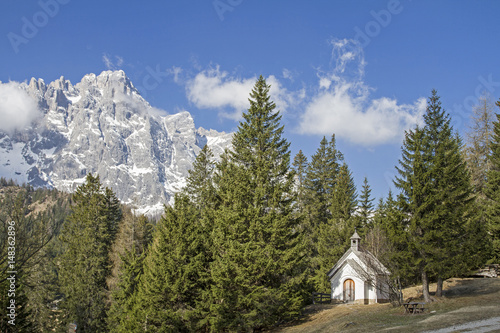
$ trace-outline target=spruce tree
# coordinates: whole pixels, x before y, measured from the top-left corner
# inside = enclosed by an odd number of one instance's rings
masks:
[[[364,234],[370,226],[369,227],[371,217],[372,217],[374,205],[373,204],[374,199],[370,196],[372,191],[368,182],[367,178],[365,176],[363,184],[359,202],[359,211],[360,223],[361,233]]]
[[[336,178],[340,170],[340,164],[343,160],[342,154],[337,150],[336,145],[335,137],[333,134],[330,143],[325,137],[321,140],[320,145],[316,153],[312,156],[311,161],[307,169],[305,181],[307,209],[309,226],[311,234],[314,234],[314,230],[323,223],[327,223],[332,214],[329,207],[333,199],[334,189],[336,182]],[[315,242],[314,235],[312,241]]]
[[[331,198],[329,209],[332,215],[328,223],[329,224],[334,226],[338,231],[339,238],[337,241],[340,253],[342,253],[346,251],[350,245],[350,238],[356,228],[360,227],[359,219],[355,214],[358,206],[357,191],[351,171],[345,162],[344,162],[340,168],[337,176],[332,199]],[[328,260],[333,260],[332,266],[340,257],[333,257]]]
[[[428,198],[434,207],[434,211],[427,215],[427,224],[430,228],[432,235],[431,243],[440,246],[440,251],[434,250],[435,257],[432,264],[427,266],[434,271],[438,282],[436,296],[441,296],[444,279],[467,271],[480,263],[467,260],[468,249],[470,245],[481,241],[481,234],[470,234],[468,230],[478,231],[480,227],[478,217],[475,213],[470,176],[464,159],[461,153],[462,145],[461,139],[454,131],[450,124],[451,120],[449,116],[441,107],[441,103],[434,89],[429,100],[428,110],[424,116],[426,126],[424,128],[426,139],[426,157],[429,168],[430,181],[434,186]]]
[[[111,189],[106,187],[104,190],[104,194],[103,211],[105,215],[109,228],[111,243],[115,239],[120,223],[122,219],[123,215],[121,207],[119,200]]]
[[[134,330],[134,326],[129,318],[132,316],[136,302],[137,287],[143,272],[143,263],[146,253],[138,254],[135,246],[130,249],[126,249],[124,254],[120,254],[120,263],[119,278],[116,286],[112,291],[112,302],[108,314],[108,326],[109,332],[126,333]]]
[[[187,184],[184,191],[189,197],[192,202],[200,209],[208,208],[207,205],[212,205],[215,201],[215,190],[213,184],[213,175],[215,167],[214,156],[208,145],[205,145],[198,155],[192,167],[188,172]]]
[[[500,264],[500,115],[497,113],[493,129],[493,136],[489,146],[490,148],[489,161],[491,166],[487,174],[487,182],[485,186],[485,192],[487,199],[485,204],[486,208],[485,210],[486,214],[487,229],[490,241],[490,246],[492,251],[489,259],[489,263],[493,263]],[[500,100],[495,104],[500,108]]]
[[[410,251],[412,262],[417,268],[422,280],[424,297],[426,302],[430,301],[429,289],[429,275],[425,260],[418,260],[421,258],[430,258],[431,254],[424,252],[422,238],[430,233],[419,232],[421,222],[425,217],[427,206],[425,205],[426,195],[431,191],[432,185],[428,180],[427,172],[423,156],[423,130],[417,127],[415,130],[411,130],[406,133],[405,139],[402,150],[402,158],[400,161],[400,167],[396,167],[400,176],[396,178],[395,185],[401,192],[398,198],[400,210],[409,216],[401,221],[402,227],[395,229],[408,229],[408,250]],[[435,244],[426,244],[431,252]]]
[[[330,216],[327,222],[318,225],[317,230],[318,234],[316,243],[314,244],[317,251],[317,256],[311,261],[316,264],[313,274],[314,287],[316,291],[329,292],[330,284],[325,273],[329,271],[345,252],[348,249],[350,242],[349,238],[353,233],[358,223],[357,219],[353,215],[357,206],[357,198],[356,189],[352,175],[346,163],[343,163],[340,167],[338,173],[335,178],[335,182],[332,195],[329,200],[329,204],[328,209]]]
[[[386,238],[386,253],[378,257],[391,272],[393,276],[401,279],[405,285],[415,284],[419,279],[418,276],[419,272],[415,268],[415,264],[413,254],[409,248],[409,233],[407,232],[408,224],[407,216],[401,211],[397,198],[396,200],[390,190],[385,201],[381,199],[376,211],[374,218],[374,224],[382,230]]]
[[[61,288],[65,296],[63,304],[68,320],[77,322],[79,331],[86,332],[107,332],[106,319],[106,314],[109,296],[109,292],[106,282],[111,273],[111,264],[109,258],[109,253],[117,228],[116,223],[122,215],[113,192],[103,188],[98,177],[88,173],[85,183],[78,187],[72,198],[73,202],[72,213],[63,228],[61,238],[64,245],[64,252],[59,258]]]
[[[198,155],[189,173],[186,186],[183,191],[197,210],[197,214],[194,223],[197,223],[198,236],[201,241],[199,249],[200,253],[203,253],[203,261],[199,263],[198,274],[199,298],[196,304],[197,315],[199,319],[196,325],[197,330],[206,330],[210,325],[207,319],[209,317],[211,297],[210,286],[212,283],[210,272],[210,265],[214,258],[213,241],[212,237],[214,229],[214,215],[219,203],[218,198],[214,184],[216,165],[213,154],[208,145],[205,145]]]
[[[215,213],[213,240],[214,244],[214,260],[210,266],[213,283],[211,290],[212,303],[209,319],[212,331],[245,331],[270,326],[298,315],[304,301],[303,287],[304,251],[300,235],[297,231],[298,221],[294,218],[292,205],[295,200],[293,190],[294,174],[290,169],[289,143],[283,138],[283,127],[279,124],[281,117],[269,95],[269,87],[261,75],[250,95],[250,106],[233,137],[233,150],[225,154],[218,166],[216,186],[220,204]]]
[[[338,176],[337,177],[333,195],[330,205],[330,209],[332,216],[336,223],[347,223],[351,218],[355,212],[357,207],[357,197],[356,188],[352,174],[346,163],[343,163],[339,170]]]
[[[125,206],[123,210],[123,216],[118,225],[118,231],[112,246],[110,257],[112,264],[113,264],[112,277],[108,282],[110,289],[113,289],[120,274],[120,267],[122,263],[121,256],[125,255],[126,250],[132,253],[133,249],[137,256],[143,255],[152,239],[152,235],[154,227],[145,215],[135,216],[133,212],[129,207]]]
[[[343,161],[343,154],[337,149],[335,136],[333,134],[329,143],[324,136],[307,169],[305,183],[306,212],[305,225],[305,233],[308,246],[310,262],[310,273],[309,282],[313,291],[320,291],[327,292],[329,288],[329,283],[325,274],[335,263],[346,249],[345,242],[349,239],[344,237],[346,221],[340,222],[343,203],[348,205],[353,202],[346,199],[349,195],[349,186],[353,184],[350,172]],[[352,208],[347,208],[349,217],[352,212]]]
[[[312,285],[313,291],[317,292],[330,293],[330,281],[328,280],[327,273],[330,270],[346,251],[345,238],[343,232],[339,226],[333,223],[325,223],[317,226],[317,240],[314,247],[317,254],[311,259],[311,276],[309,281]]]
[[[297,198],[295,206],[295,210],[296,210],[298,214],[302,214],[304,212],[306,204],[306,188],[305,190],[306,173],[308,166],[307,158],[300,149],[296,156],[294,157],[293,166],[296,176],[296,182],[295,187],[296,185]]]
[[[204,283],[203,275],[205,264],[204,236],[200,231],[200,225],[197,221],[198,211],[185,195],[179,193],[175,198],[175,203],[173,207],[166,207],[164,215],[158,223],[151,245],[144,260],[143,270],[132,301],[132,310],[128,310],[128,316],[120,323],[120,330],[125,331],[181,332],[188,331],[198,331],[201,317],[200,308],[203,290],[208,287]],[[138,265],[130,265],[128,274],[133,278],[137,277]]]
[[[304,186],[305,209],[306,215],[304,223],[307,237],[308,246],[311,252],[309,255],[312,258],[316,257],[317,253],[316,245],[320,226],[327,223],[331,219],[332,213],[329,207],[333,199],[334,189],[342,158],[341,154],[337,152],[335,145],[335,138],[333,135],[330,143],[325,137],[321,140],[320,145],[315,154],[311,157],[311,161],[308,165],[305,175]]]
[[[392,192],[389,191],[386,201],[384,198],[379,199],[377,207],[374,211],[369,230],[368,229],[363,243],[371,253],[385,264],[386,262],[390,260],[391,250],[393,243],[389,237],[388,232],[388,225],[393,224],[389,221],[392,219],[391,209],[395,208],[395,202],[392,196]]]
[[[114,295],[117,304],[112,308],[115,322],[120,323],[111,331],[122,332],[141,330],[162,331],[201,331],[207,329],[208,323],[204,318],[209,310],[208,308],[210,285],[208,266],[213,255],[211,248],[211,233],[213,229],[213,211],[216,205],[215,189],[213,183],[214,166],[213,156],[207,144],[199,153],[189,173],[186,186],[175,198],[174,207],[166,207],[164,216],[158,224],[153,243],[147,255],[143,253],[134,259],[133,252],[127,253],[123,263],[123,274],[120,278],[119,287]]]
[[[449,117],[442,108],[437,92],[433,90],[424,116],[425,126],[407,133],[398,170],[400,176],[396,180],[395,184],[401,191],[399,199],[402,210],[408,216],[407,220],[409,236],[409,246],[421,275],[425,300],[430,301],[428,286],[431,278],[438,278],[438,292],[443,280],[465,270],[469,263],[463,260],[468,242],[467,224],[477,222],[471,214],[473,212],[470,178],[460,151],[461,145],[460,140],[453,132]]]
[[[114,332],[126,332],[130,330],[125,324],[134,304],[134,297],[142,270],[143,261],[146,254],[146,250],[152,239],[152,233],[153,227],[147,218],[143,215],[137,217],[132,213],[131,209],[127,207],[124,211],[123,218],[120,222],[117,235],[112,247],[110,258],[113,266],[111,276],[108,280],[108,286],[111,293],[111,304],[108,313],[108,323],[109,331]]]

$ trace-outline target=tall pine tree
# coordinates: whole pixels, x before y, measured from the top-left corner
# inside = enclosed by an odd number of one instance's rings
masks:
[[[215,189],[213,183],[213,176],[215,168],[214,156],[208,145],[205,145],[198,155],[192,167],[188,172],[187,184],[184,191],[189,197],[192,202],[200,209],[208,208],[215,203]]]
[[[486,205],[486,216],[487,226],[492,252],[489,259],[490,263],[500,264],[500,114],[497,114],[493,129],[493,136],[490,145],[489,161],[491,166],[487,174],[487,182],[485,186],[485,193],[487,198]],[[500,108],[500,100],[495,104]]]
[[[325,137],[321,140],[320,145],[316,152],[311,158],[311,162],[308,166],[304,183],[306,190],[307,216],[310,232],[313,235],[318,226],[329,221],[333,213],[329,209],[333,198],[336,178],[340,170],[341,162],[343,162],[343,155],[337,150],[335,136],[333,134],[330,142]],[[313,236],[312,242],[315,243],[315,237]]]
[[[225,154],[218,168],[216,186],[220,204],[215,213],[215,229],[213,234],[214,250],[214,260],[211,266],[211,274],[213,281],[211,292],[212,302],[209,320],[213,331],[227,330],[244,331],[273,325],[296,316],[304,303],[303,287],[304,251],[301,234],[297,232],[298,221],[294,218],[292,206],[295,199],[293,191],[294,174],[290,169],[289,143],[283,138],[283,127],[279,124],[281,117],[269,95],[269,87],[261,75],[250,94],[250,108],[243,115],[243,119],[233,137],[233,150]]]
[[[367,178],[365,176],[363,184],[359,202],[359,212],[361,232],[362,234],[366,233],[370,223],[373,213],[373,207],[374,209],[373,200],[374,200],[371,196],[372,191],[368,182]]]
[[[347,229],[354,231],[354,227],[350,225],[351,217],[356,205],[355,196],[355,189],[352,177],[348,167],[343,160],[343,154],[337,149],[335,135],[332,135],[330,142],[323,138],[317,151],[312,157],[311,162],[308,166],[305,181],[305,200],[306,204],[305,231],[308,246],[310,262],[310,283],[313,290],[327,292],[330,287],[325,273],[329,270],[345,251],[348,238],[352,232],[346,237]]]
[[[470,178],[460,151],[461,145],[460,140],[453,132],[449,117],[442,108],[437,92],[433,90],[424,116],[425,126],[407,133],[398,170],[399,174],[395,184],[401,191],[399,198],[401,209],[408,216],[402,222],[408,225],[409,239],[409,249],[413,252],[415,263],[419,270],[423,284],[424,299],[430,302],[429,282],[432,277],[438,280],[438,295],[443,279],[464,271],[469,264],[463,260],[466,248],[470,243],[466,237],[470,236],[466,231],[468,223],[474,223],[472,200]]]
[[[120,255],[119,277],[113,290],[111,295],[112,299],[111,305],[108,314],[108,332],[125,333],[137,330],[137,322],[133,320],[133,315],[136,305],[138,285],[143,272],[143,265],[146,252],[138,254],[135,245],[130,249],[125,249],[124,253]]]
[[[294,157],[293,166],[296,176],[296,182],[295,186],[296,186],[297,197],[296,202],[295,209],[298,214],[304,213],[306,204],[306,191],[305,187],[306,175],[308,164],[307,158],[300,149],[296,156]]]
[[[409,246],[408,220],[406,214],[401,211],[398,201],[394,197],[390,190],[386,199],[380,201],[374,216],[374,223],[375,227],[379,227],[382,231],[385,237],[386,244],[381,244],[384,249],[378,252],[386,252],[376,257],[384,263],[394,277],[400,278],[405,285],[415,284],[419,279],[418,275],[419,273],[414,264],[413,254]]]
[[[329,271],[345,252],[349,246],[349,238],[353,233],[358,223],[357,218],[353,216],[357,206],[357,198],[356,189],[352,175],[345,161],[340,167],[338,173],[335,177],[335,182],[332,195],[329,199],[329,204],[328,209],[330,216],[327,222],[317,226],[318,235],[316,243],[314,245],[317,250],[317,256],[311,261],[316,264],[313,274],[314,287],[316,291],[329,292],[330,284],[325,273]]]
[[[166,208],[164,216],[158,224],[153,242],[142,264],[144,256],[134,259],[131,252],[125,260],[124,274],[117,298],[122,305],[117,312],[119,324],[114,331],[121,332],[142,330],[161,331],[199,331],[206,330],[208,326],[207,318],[210,286],[209,264],[212,260],[211,235],[213,228],[213,212],[216,206],[215,191],[212,180],[214,171],[213,156],[208,146],[205,146],[198,155],[189,173],[186,186],[175,198],[175,206]]]
[[[127,332],[129,328],[124,325],[130,312],[133,308],[135,298],[134,297],[142,270],[143,262],[146,254],[146,250],[152,239],[153,226],[144,215],[139,216],[135,216],[130,208],[124,211],[124,216],[119,225],[118,233],[112,247],[110,258],[113,265],[112,275],[108,280],[108,286],[111,292],[111,305],[108,314],[108,323],[109,331],[114,332]]]
[[[132,308],[127,317],[119,326],[124,331],[182,332],[187,331],[197,331],[201,316],[199,304],[202,298],[202,291],[208,286],[202,285],[204,281],[201,275],[204,271],[205,256],[203,235],[200,231],[200,225],[197,221],[198,211],[186,195],[178,194],[175,198],[175,203],[173,207],[166,207],[164,215],[158,223],[152,243],[144,260],[143,272],[137,287],[137,292],[133,295]],[[128,274],[137,274],[132,271]]]
[[[121,210],[114,195],[111,190],[103,188],[98,177],[88,173],[85,183],[78,187],[72,198],[73,202],[72,213],[63,228],[61,238],[64,245],[64,252],[59,258],[61,288],[65,296],[63,307],[67,315],[67,319],[77,323],[79,331],[86,332],[107,332],[106,321],[106,313],[108,308],[109,292],[106,282],[111,273],[111,266],[109,254],[117,229],[117,222],[121,217]]]
[[[333,196],[330,205],[330,209],[332,216],[332,218],[336,220],[335,223],[344,224],[343,227],[349,222],[356,210],[358,202],[357,197],[356,188],[352,174],[345,161],[340,168],[336,181]],[[348,233],[353,234],[350,230]]]

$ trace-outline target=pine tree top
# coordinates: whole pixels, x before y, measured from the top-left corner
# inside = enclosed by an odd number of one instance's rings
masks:
[[[261,75],[253,89],[249,97],[250,106],[248,110],[243,113],[243,119],[240,123],[232,141],[233,149],[229,154],[230,160],[240,166],[250,171],[260,173],[257,177],[263,177],[280,178],[285,176],[289,172],[290,156],[289,148],[290,144],[283,138],[284,126],[280,125],[281,115],[276,109],[275,103],[271,101],[269,93],[270,87]],[[272,176],[268,173],[272,170]]]
[[[451,125],[451,119],[448,113],[442,108],[440,98],[437,94],[437,90],[433,89],[430,97],[429,97],[425,115],[424,116],[424,120],[425,124],[424,128],[430,140],[434,143],[440,142],[453,135],[453,129]]]

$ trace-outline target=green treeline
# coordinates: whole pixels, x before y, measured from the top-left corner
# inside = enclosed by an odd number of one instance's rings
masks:
[[[437,298],[441,295],[443,281],[449,277],[465,275],[486,263],[500,263],[500,115],[494,115],[491,103],[484,99],[474,110],[473,125],[465,146],[452,126],[450,117],[442,107],[437,91],[432,91],[422,125],[406,132],[394,183],[398,193],[390,193],[375,204],[367,178],[358,191],[349,167],[337,147],[335,135],[321,140],[315,153],[309,159],[301,151],[292,159],[279,112],[269,94],[270,87],[261,76],[250,93],[250,105],[233,137],[232,146],[216,161],[207,145],[202,149],[189,173],[187,184],[157,222],[135,215],[131,209],[120,204],[111,189],[103,187],[98,176],[88,174],[85,182],[71,196],[54,190],[35,190],[0,178],[0,242],[1,258],[0,302],[3,310],[8,306],[8,222],[16,220],[16,326],[10,325],[5,314],[0,319],[0,332],[67,332],[70,325],[76,325],[78,332],[247,332],[270,328],[294,320],[309,302],[311,291],[331,292],[326,274],[349,247],[349,239],[355,230],[362,236],[364,248],[376,255],[392,273],[391,278],[404,286],[422,282],[425,300],[430,301],[429,282],[438,282]]]
[[[34,189],[28,185],[18,186],[13,182],[0,177],[0,308],[0,332],[44,332],[49,331],[58,326],[57,322],[59,315],[58,311],[53,311],[61,297],[59,290],[58,269],[54,259],[62,252],[57,238],[59,234],[61,226],[70,212],[71,199],[70,195],[56,190]],[[15,326],[8,323],[13,318],[7,316],[7,308],[10,304],[11,299],[15,299]],[[9,271],[15,271],[15,281],[9,279],[12,275]],[[11,287],[13,281],[15,288]]]

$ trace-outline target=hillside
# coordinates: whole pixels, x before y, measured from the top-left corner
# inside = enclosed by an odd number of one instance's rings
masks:
[[[67,216],[70,212],[70,207],[71,195],[65,192],[56,189],[40,188],[35,188],[28,184],[24,184],[20,185],[11,180],[0,177],[0,204],[1,202],[0,217],[4,218],[4,214],[10,215],[22,202],[24,212],[26,217],[30,217],[38,223],[37,219],[44,219],[49,221],[55,228],[55,232],[58,233],[60,227]]]
[[[480,332],[500,332],[500,279],[450,279],[445,281],[445,296],[429,305],[429,310],[423,314],[415,315],[405,315],[402,307],[393,307],[389,304],[359,305],[344,304],[340,305],[312,305],[308,307],[302,320],[292,325],[275,330],[272,332],[289,333],[352,332],[418,332],[438,330],[439,333],[454,332],[460,329],[469,332],[476,332],[481,328]],[[419,296],[419,287],[404,289],[404,298]],[[468,327],[456,327],[454,326],[469,323]],[[435,285],[431,285],[431,290],[435,289]]]

